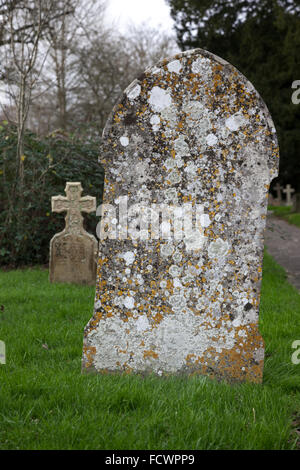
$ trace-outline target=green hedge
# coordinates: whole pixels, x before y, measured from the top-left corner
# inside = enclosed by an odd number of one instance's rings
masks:
[[[49,261],[49,242],[53,235],[64,229],[64,220],[65,214],[51,213],[51,197],[60,194],[65,195],[64,190],[67,181],[80,181],[83,188],[83,195],[96,196],[97,206],[102,202],[103,182],[104,171],[98,161],[99,150],[100,146],[98,142],[80,140],[69,134],[56,131],[47,137],[41,138],[31,132],[26,131],[24,143],[24,180],[22,186],[19,179],[14,195],[14,187],[16,179],[16,159],[17,135],[15,126],[3,121],[0,125],[0,265],[14,267],[22,265],[45,264]],[[98,221],[95,213],[84,215],[86,229],[91,233],[95,234],[95,229]]]

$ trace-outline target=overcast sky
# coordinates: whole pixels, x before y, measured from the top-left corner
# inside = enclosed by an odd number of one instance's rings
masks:
[[[143,22],[147,22],[150,26],[154,27],[161,28],[165,31],[171,32],[174,23],[170,15],[170,9],[165,0],[108,0],[107,15],[107,19],[111,18],[117,22],[121,30],[126,29],[126,25],[128,22],[132,22],[138,25]]]

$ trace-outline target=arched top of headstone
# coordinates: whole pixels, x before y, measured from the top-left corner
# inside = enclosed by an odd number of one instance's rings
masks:
[[[268,172],[268,183],[277,175],[279,156],[275,127],[266,105],[251,83],[235,67],[219,57],[201,48],[187,51],[165,59],[150,67],[128,86],[113,109],[103,132],[103,152],[100,158],[104,166],[116,160],[132,158],[137,163],[134,157],[138,155],[138,161],[149,158],[159,166],[171,156],[178,158],[188,156],[198,160],[203,157],[209,160],[218,159],[233,158],[233,152],[238,160],[250,159],[250,169],[262,164]]]

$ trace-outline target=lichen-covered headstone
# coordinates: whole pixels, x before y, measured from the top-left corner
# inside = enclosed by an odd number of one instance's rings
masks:
[[[50,242],[49,278],[51,282],[62,282],[94,285],[96,278],[96,269],[97,265],[96,261],[98,249],[98,243],[95,237],[87,232],[83,227],[83,219],[81,212],[92,212],[96,210],[96,198],[89,196],[81,197],[82,187],[80,182],[67,182],[65,190],[67,197],[61,196],[54,196],[51,198],[52,204],[52,211],[57,212],[67,211],[65,219],[65,229],[53,237]]]
[[[99,233],[100,240],[97,283],[94,315],[85,328],[83,354],[83,370],[104,373],[122,372],[166,374],[204,374],[229,380],[261,382],[263,373],[264,345],[258,326],[263,251],[269,183],[277,174],[279,156],[275,128],[264,103],[249,81],[230,64],[208,52],[198,49],[179,54],[150,68],[127,88],[112,112],[104,131],[101,160],[106,170],[104,202]]]

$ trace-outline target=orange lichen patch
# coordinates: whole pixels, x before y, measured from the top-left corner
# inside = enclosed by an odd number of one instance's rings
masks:
[[[247,381],[259,383],[262,381],[263,365],[263,360],[256,361],[253,357],[255,351],[263,347],[263,342],[260,335],[256,333],[251,338],[254,344],[245,343],[244,347],[238,346],[231,349],[223,349],[220,354],[214,347],[209,347],[205,352],[201,358],[199,355],[195,361],[196,354],[189,354],[186,358],[186,365],[193,369],[196,374],[202,374],[229,380],[230,382],[235,381]],[[196,365],[198,367],[194,369]]]
[[[198,357],[195,354],[191,353],[189,354],[185,357],[186,364],[187,366],[191,366],[194,364],[194,360],[193,362],[192,359]]]
[[[179,122],[177,126],[177,129],[180,133],[184,127],[184,123],[185,124],[183,120],[179,121]]]
[[[144,359],[151,357],[155,359],[159,358],[158,357],[158,354],[151,350],[144,350],[144,354],[143,355]]]
[[[159,312],[154,316],[152,317],[155,324],[159,324],[162,320],[163,319],[163,315]]]
[[[95,354],[96,354],[96,347],[92,346],[83,346],[83,354],[85,357],[84,366],[85,368],[89,368],[93,363]]]
[[[242,381],[248,381],[258,383],[262,383],[263,369],[263,360],[256,363],[253,358],[253,351],[242,350],[242,352],[238,352],[234,349],[229,350],[224,350],[219,354],[218,365],[218,374],[231,380]]]
[[[126,374],[131,374],[133,372],[133,368],[128,365],[127,363],[128,362],[124,363],[123,367]]]
[[[107,314],[112,311],[112,307],[109,305],[103,305],[102,307],[107,313]]]
[[[124,350],[123,350],[119,348],[117,348],[117,352],[121,354],[127,354],[128,351],[126,350],[128,349]]]
[[[171,313],[171,308],[169,306],[163,305],[162,304],[161,309],[164,313]]]
[[[104,288],[106,286],[107,282],[106,280],[99,278],[98,279],[98,284],[100,288]]]
[[[99,258],[98,261],[98,267],[101,267],[108,262],[108,258],[104,257],[106,258]]]

